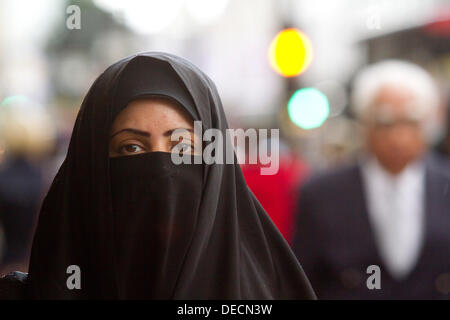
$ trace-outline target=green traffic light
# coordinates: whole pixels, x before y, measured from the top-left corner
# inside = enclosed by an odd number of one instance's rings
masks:
[[[329,103],[325,94],[315,88],[304,88],[298,90],[293,94],[288,103],[288,114],[291,121],[296,125],[303,129],[307,130],[319,127],[322,125],[329,115]]]

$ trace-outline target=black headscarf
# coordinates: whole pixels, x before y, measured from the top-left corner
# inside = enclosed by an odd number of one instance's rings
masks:
[[[167,53],[151,52],[132,56],[115,63],[97,78],[84,99],[75,124],[67,155],[43,203],[33,244],[30,266],[28,294],[30,298],[72,299],[83,298],[109,299],[124,298],[186,299],[314,299],[315,295],[298,261],[281,235],[245,183],[239,164],[204,164],[192,170],[182,166],[179,170],[188,170],[192,181],[201,174],[201,181],[193,189],[201,189],[197,202],[188,203],[191,220],[186,218],[182,226],[187,230],[176,233],[187,240],[181,245],[167,246],[164,264],[167,268],[150,267],[142,282],[123,271],[128,247],[119,250],[124,227],[117,220],[117,194],[127,189],[122,173],[130,166],[132,175],[147,160],[144,175],[166,170],[158,170],[158,164],[168,160],[164,153],[146,154],[110,159],[108,149],[110,128],[115,117],[131,100],[145,96],[161,96],[174,100],[186,109],[194,120],[202,120],[203,129],[216,128],[224,134],[228,126],[217,90],[213,82],[198,68],[182,58]],[[66,268],[71,265],[79,266],[81,273],[81,289],[68,289],[66,283],[69,275]],[[159,173],[160,187],[174,191],[163,175]],[[149,295],[142,295],[142,283],[147,280]],[[165,200],[178,202],[172,195],[184,193],[178,189]],[[137,250],[145,255],[146,245],[142,244]],[[171,178],[177,169],[169,169]],[[119,190],[113,186],[124,184]],[[141,288],[134,291],[135,284]]]

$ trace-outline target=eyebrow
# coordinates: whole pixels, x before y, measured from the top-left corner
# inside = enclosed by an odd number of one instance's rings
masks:
[[[167,136],[173,135],[171,134],[176,130],[177,130],[181,129],[186,130],[192,133],[194,132],[193,129],[188,128],[184,128],[180,127],[181,128],[175,128],[167,131],[162,135]]]
[[[123,132],[127,132],[139,135],[146,137],[150,137],[151,134],[149,132],[136,129],[132,128],[125,128],[116,132],[110,136],[110,140],[111,139],[115,136]],[[194,132],[193,129],[187,128],[183,128],[179,127],[181,128],[175,128],[167,131],[162,134],[165,136],[170,136],[175,130],[182,129],[186,130],[192,133]]]

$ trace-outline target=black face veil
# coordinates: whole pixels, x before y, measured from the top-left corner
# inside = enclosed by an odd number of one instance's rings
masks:
[[[310,299],[315,297],[310,285],[292,251],[252,193],[248,189],[238,164],[204,164],[191,169],[184,167],[160,170],[159,164],[167,160],[167,155],[155,153],[112,159],[108,157],[109,131],[114,118],[131,100],[145,96],[163,96],[176,101],[187,110],[194,119],[202,121],[203,129],[218,128],[224,135],[228,127],[221,102],[214,83],[201,71],[189,62],[171,54],[152,52],[128,57],[109,67],[93,84],[83,102],[75,124],[67,155],[43,203],[33,244],[30,266],[28,293],[30,298],[79,299],[151,298],[156,299]],[[163,248],[144,243],[136,248],[122,239],[136,233],[147,233],[135,229],[127,235],[124,230],[128,227],[118,222],[118,216],[127,209],[117,210],[123,203],[120,190],[139,189],[138,184],[150,192],[167,187],[166,198],[160,196],[150,206],[160,208],[158,220],[137,221],[135,225],[156,224],[168,226],[181,219]],[[136,177],[143,166],[143,176],[157,174],[159,183],[150,186],[143,180],[123,180],[121,175],[129,166]],[[67,284],[72,264],[80,268],[81,288],[68,289]],[[178,209],[168,209],[163,201],[176,202],[181,200],[179,206],[190,212],[184,219],[174,213],[170,219],[164,216]],[[173,190],[173,185],[183,186],[178,177],[186,177],[186,171],[190,181],[196,181],[194,186]],[[151,259],[164,251],[164,259],[158,262]],[[141,218],[137,212],[134,216],[122,217],[124,221]],[[182,195],[186,188],[193,190],[188,197]],[[134,258],[139,254],[143,257],[136,266]],[[130,276],[145,271],[146,276]],[[148,205],[136,202],[138,208]],[[199,201],[182,202],[193,198]],[[161,238],[167,233],[164,227]],[[146,256],[146,249],[153,253]]]

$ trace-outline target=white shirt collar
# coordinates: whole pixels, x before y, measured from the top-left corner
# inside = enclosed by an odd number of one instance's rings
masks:
[[[388,269],[393,276],[400,279],[407,275],[413,268],[419,255],[423,237],[424,215],[424,180],[425,170],[424,161],[420,159],[409,165],[397,175],[391,174],[383,168],[375,157],[369,156],[362,160],[362,169],[363,179],[369,216],[381,255]]]

